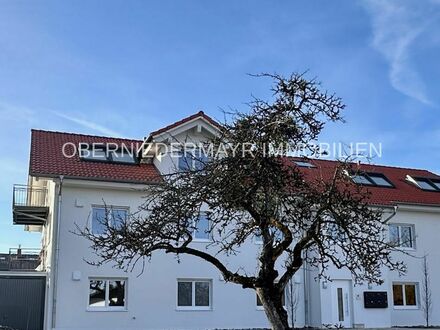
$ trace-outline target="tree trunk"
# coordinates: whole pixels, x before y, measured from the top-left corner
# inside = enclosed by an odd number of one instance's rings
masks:
[[[268,319],[271,324],[273,330],[285,330],[289,329],[288,319],[288,315],[286,310],[283,305],[282,300],[282,293],[278,292],[275,288],[267,289],[269,288],[256,288],[256,292],[262,304]]]

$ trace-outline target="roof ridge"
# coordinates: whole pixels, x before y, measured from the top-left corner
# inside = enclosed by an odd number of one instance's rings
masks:
[[[134,141],[141,142],[142,144],[143,140],[141,139],[136,139],[119,137],[100,135],[86,134],[82,133],[66,132],[61,131],[53,130],[35,129],[33,128],[32,127],[31,132],[40,132],[56,134],[70,135],[87,137],[96,138],[116,139],[121,140]]]
[[[400,166],[388,165],[384,165],[373,163],[362,163],[361,161],[360,165],[376,166],[381,167],[399,169],[412,170],[423,171],[428,172],[432,174],[437,175],[437,174],[429,170],[421,168],[415,168]],[[325,159],[306,157],[306,159],[321,161],[330,162],[337,162],[337,160]],[[300,159],[303,157],[287,156],[287,158],[296,159]],[[358,164],[355,162],[348,162],[354,164]]]
[[[204,113],[205,112],[201,110],[184,118],[174,122],[161,128],[160,128],[149,133],[150,138],[151,137],[155,135],[158,135],[167,131],[174,128],[186,123],[187,122],[197,118],[200,117],[211,123],[213,125],[217,126],[217,127],[221,126],[218,122],[208,115]]]

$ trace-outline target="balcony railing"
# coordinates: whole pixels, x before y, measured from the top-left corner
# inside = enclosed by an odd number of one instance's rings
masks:
[[[35,270],[39,266],[41,262],[40,249],[32,248],[10,248],[8,254],[4,253],[0,255],[0,271],[31,271]]]
[[[22,185],[14,185],[13,190],[13,199],[12,203],[13,211],[13,220],[14,224],[27,225],[35,225],[40,226],[44,224],[47,219],[49,210],[48,203],[47,189],[41,187],[37,187]]]
[[[47,207],[47,188],[36,187],[23,185],[14,185],[13,190],[13,206],[18,206],[41,207]]]

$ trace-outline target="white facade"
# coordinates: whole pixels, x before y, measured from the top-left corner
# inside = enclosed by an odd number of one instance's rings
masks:
[[[156,253],[141,273],[141,262],[131,273],[113,268],[110,264],[100,267],[89,266],[83,259],[93,261],[90,244],[85,238],[75,235],[76,227],[90,226],[92,207],[104,205],[126,208],[133,212],[137,210],[148,187],[137,184],[54,178],[30,178],[31,185],[45,185],[49,190],[50,208],[49,219],[43,229],[43,248],[45,252],[45,269],[49,274],[46,308],[46,329],[193,329],[258,328],[269,327],[263,310],[257,306],[255,291],[222,281],[219,271],[209,264],[190,256],[180,256],[180,262],[171,254]],[[316,281],[317,272],[306,265],[295,275],[294,281],[299,302],[296,314],[296,326],[309,326],[342,325],[346,327],[382,327],[420,325],[425,324],[421,307],[422,259],[400,254],[395,258],[402,258],[408,266],[408,272],[404,278],[386,270],[384,274],[384,284],[380,286],[354,286],[349,273],[345,270],[329,269],[332,281]],[[413,248],[404,251],[419,257],[427,254],[429,259],[433,305],[431,324],[440,325],[440,286],[436,281],[440,276],[440,254],[436,241],[440,228],[440,208],[404,205],[399,205],[392,223],[412,225],[414,237]],[[91,308],[89,304],[89,293],[90,279],[115,280],[126,280],[124,308]],[[208,281],[210,286],[209,308],[178,308],[177,303],[177,284],[179,280],[194,281]],[[259,247],[258,242],[250,240],[237,255],[224,260],[231,269],[240,267],[251,273],[257,269],[256,257]],[[416,306],[393,306],[393,284],[416,284]],[[388,308],[364,308],[364,292],[387,292]],[[191,122],[193,138],[199,140],[202,132],[207,132],[205,121]],[[173,168],[171,160],[166,157],[161,160],[155,159],[154,163],[161,172],[166,172]],[[194,246],[202,247],[207,243],[193,242]]]

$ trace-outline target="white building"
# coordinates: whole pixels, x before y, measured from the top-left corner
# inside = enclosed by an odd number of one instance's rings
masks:
[[[47,273],[44,329],[175,329],[260,328],[269,326],[263,310],[257,304],[255,292],[223,281],[218,271],[209,264],[189,256],[182,256],[179,263],[172,255],[156,253],[140,275],[141,267],[136,267],[133,272],[124,272],[107,265],[98,268],[87,264],[83,259],[94,259],[87,240],[74,234],[76,227],[88,226],[98,233],[100,229],[96,220],[104,211],[104,204],[112,209],[114,219],[136,210],[142,202],[143,190],[156,183],[159,174],[169,172],[175,165],[170,157],[145,157],[139,160],[129,157],[108,159],[102,154],[79,156],[73,149],[81,143],[88,145],[95,143],[105,147],[113,144],[139,146],[142,141],[33,130],[30,157],[29,179],[26,187],[16,187],[14,202],[14,223],[25,225],[25,230],[42,232],[42,262],[40,271]],[[391,272],[385,272],[385,283],[380,286],[354,286],[349,273],[343,270],[330,270],[331,281],[316,281],[316,271],[304,267],[293,279],[299,301],[296,313],[296,326],[322,326],[330,324],[348,327],[380,327],[422,325],[424,321],[422,306],[422,260],[401,254],[395,257],[404,259],[408,266],[408,273],[403,278]],[[440,177],[428,171],[373,165],[361,165],[367,176],[357,179],[370,186],[375,204],[391,208],[397,207],[397,213],[391,221],[390,234],[391,239],[404,241],[402,249],[418,257],[428,254],[433,302],[431,324],[440,325],[440,284],[436,283],[440,275],[440,251],[436,243],[440,228]],[[189,136],[196,142],[216,133],[217,124],[205,114],[201,112],[150,134],[149,141],[168,144],[171,136],[177,139]],[[240,254],[228,261],[230,267],[240,267],[253,272],[256,268],[256,254],[259,248],[258,240],[252,240],[244,247]],[[312,160],[314,167],[310,171],[333,166],[333,161]],[[201,232],[196,235],[194,245],[204,247],[207,237]]]

